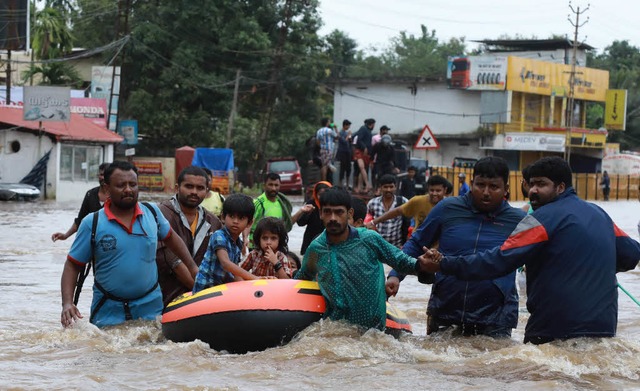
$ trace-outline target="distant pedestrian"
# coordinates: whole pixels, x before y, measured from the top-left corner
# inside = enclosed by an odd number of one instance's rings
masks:
[[[458,196],[463,196],[467,193],[468,193],[470,189],[468,185],[465,180],[466,180],[466,175],[465,173],[461,173],[458,175],[460,183],[459,192]]]
[[[340,166],[339,171],[339,185],[346,188],[350,188],[349,180],[351,173],[352,152],[351,147],[352,135],[350,129],[351,122],[346,119],[343,122],[342,129],[338,135],[338,146],[336,156]]]
[[[372,151],[371,141],[372,137],[371,133],[376,123],[375,119],[369,118],[364,121],[364,125],[357,131],[353,138],[354,150],[353,157],[355,165],[354,168],[354,181],[353,185],[354,189],[362,193],[367,193],[372,191],[372,188],[368,178],[368,169],[371,161],[370,159]]]
[[[600,182],[600,186],[601,186],[604,198],[604,202],[609,200],[610,188],[610,179],[607,171],[606,170],[603,172],[603,176]]]
[[[330,175],[336,170],[332,163],[336,147],[335,142],[338,136],[334,130],[329,125],[329,118],[321,118],[321,128],[316,133],[317,142],[320,146],[321,172],[321,180],[325,182]],[[328,171],[332,172],[328,175]]]

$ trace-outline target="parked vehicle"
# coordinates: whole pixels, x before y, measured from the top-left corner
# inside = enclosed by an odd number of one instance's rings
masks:
[[[0,183],[0,200],[4,201],[15,200],[13,201],[28,200],[34,200],[40,197],[40,190],[37,188],[31,185],[19,183]]]
[[[264,173],[276,173],[280,175],[281,183],[280,191],[284,193],[290,193],[301,194],[303,190],[303,185],[300,167],[297,160],[293,157],[277,157],[268,159]]]

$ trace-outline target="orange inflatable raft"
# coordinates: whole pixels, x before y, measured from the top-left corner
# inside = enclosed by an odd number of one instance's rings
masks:
[[[261,280],[234,282],[206,289],[194,295],[187,293],[177,298],[166,307],[162,317],[162,331],[166,338],[175,342],[188,342],[198,339],[209,344],[214,349],[219,351],[224,350],[234,353],[245,353],[249,351],[257,351],[287,343],[299,332],[314,322],[320,320],[325,310],[326,304],[316,282],[297,280],[283,280]],[[403,332],[411,332],[411,326],[405,315],[388,303],[386,325],[388,333],[397,336]]]

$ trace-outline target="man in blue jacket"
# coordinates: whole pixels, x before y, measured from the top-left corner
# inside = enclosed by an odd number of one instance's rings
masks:
[[[423,246],[430,247],[437,245],[443,254],[451,256],[468,255],[496,247],[503,243],[525,215],[521,209],[511,207],[505,199],[508,187],[509,169],[505,160],[498,157],[486,157],[475,163],[470,192],[463,196],[446,198],[433,207],[427,217],[403,248],[404,252],[413,257],[423,254]],[[494,279],[469,282],[441,273],[434,275],[419,275],[420,282],[433,284],[427,311],[428,317],[427,334],[453,327],[455,333],[466,335],[486,335],[496,337],[509,337],[518,320],[518,297],[515,282],[515,271]],[[386,286],[388,296],[397,293],[402,275],[392,271],[389,275]]]
[[[597,206],[579,199],[572,186],[572,174],[568,163],[559,157],[547,157],[537,161],[530,167],[530,185],[529,196],[534,213],[525,217],[502,245],[491,250],[466,256],[445,255],[441,260],[430,262],[430,270],[468,280],[494,278],[508,274],[523,264],[526,266],[528,299],[527,305],[530,315],[525,331],[524,342],[540,344],[555,340],[582,337],[611,337],[615,335],[617,324],[617,288],[616,272],[634,270],[640,258],[640,243],[632,239],[616,226],[607,213]]]

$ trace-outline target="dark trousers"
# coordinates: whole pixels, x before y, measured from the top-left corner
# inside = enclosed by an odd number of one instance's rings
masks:
[[[486,325],[470,323],[456,323],[436,318],[432,316],[428,315],[427,324],[427,335],[437,332],[453,329],[453,334],[466,336],[483,335],[496,338],[499,337],[511,337],[511,328],[495,325]]]
[[[346,183],[348,187],[349,178],[351,174],[351,167],[352,163],[351,159],[352,159],[350,155],[339,155],[338,160],[340,165],[339,178],[339,182],[341,185],[346,177]]]

